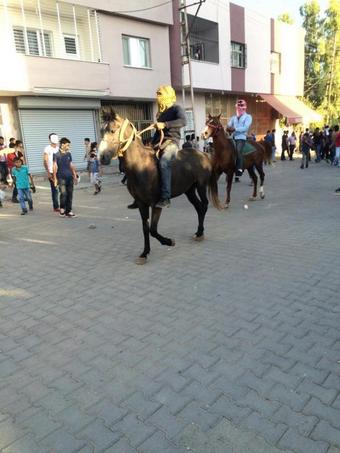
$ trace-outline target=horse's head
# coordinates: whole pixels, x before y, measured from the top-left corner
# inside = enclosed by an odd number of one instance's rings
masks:
[[[120,147],[120,131],[124,120],[115,113],[113,109],[111,109],[103,114],[102,137],[101,141],[98,148],[98,159],[102,165],[109,165],[112,159],[117,158],[118,151]]]
[[[210,137],[214,137],[221,130],[223,130],[223,126],[220,121],[221,114],[217,116],[211,116],[209,113],[206,123],[206,125],[201,134],[202,138],[206,140],[210,138]]]

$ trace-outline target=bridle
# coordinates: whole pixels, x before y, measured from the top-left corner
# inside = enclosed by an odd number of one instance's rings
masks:
[[[141,139],[142,134],[146,132],[155,128],[155,124],[152,124],[146,128],[139,132],[137,130],[135,126],[126,118],[122,123],[115,132],[111,131],[115,135],[119,130],[118,141],[111,140],[113,144],[118,146],[117,155],[121,157],[123,154],[129,147],[133,141],[137,138]],[[160,137],[159,147],[164,139],[164,134],[163,130],[160,130],[160,134],[161,138]],[[131,128],[131,132],[129,136],[125,138],[125,133],[128,126],[132,127]]]
[[[206,124],[206,126],[212,129],[213,129],[213,134],[212,132],[211,137],[215,137],[219,132],[221,130],[223,130],[223,125],[220,123],[216,124],[218,125],[213,124],[208,121]]]

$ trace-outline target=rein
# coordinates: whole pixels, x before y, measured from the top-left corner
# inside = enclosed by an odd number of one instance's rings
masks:
[[[136,137],[141,138],[141,135],[146,132],[155,128],[153,124],[149,126],[141,131],[138,132],[134,125],[126,118],[123,122],[120,128],[119,135],[119,142],[120,146],[119,151],[120,155],[128,149],[132,142]],[[130,125],[132,129],[130,136],[128,138],[124,138],[125,132],[127,128]],[[163,130],[160,130],[160,141],[158,145],[160,147],[164,139],[164,134]]]

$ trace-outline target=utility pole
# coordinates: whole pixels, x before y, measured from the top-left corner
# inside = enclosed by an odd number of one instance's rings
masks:
[[[181,48],[182,70],[182,95],[183,105],[186,111],[188,110],[192,112],[193,129],[196,138],[196,127],[194,101],[194,93],[192,81],[192,67],[190,55],[190,36],[189,38],[190,30],[188,24],[187,10],[188,6],[193,6],[191,5],[186,6],[186,0],[181,0],[179,9],[180,13],[181,35]],[[191,105],[188,107],[186,107],[186,90],[190,89],[190,95]],[[200,0],[194,4],[199,4],[196,15],[201,5],[205,0]],[[188,67],[188,83],[185,83],[186,69]]]

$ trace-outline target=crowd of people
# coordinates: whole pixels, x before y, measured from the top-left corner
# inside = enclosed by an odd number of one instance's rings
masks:
[[[62,217],[75,217],[72,207],[74,185],[79,182],[79,177],[72,161],[72,155],[70,151],[71,143],[67,137],[60,138],[52,132],[49,136],[49,143],[43,151],[43,162],[47,178],[50,184],[53,210]],[[332,127],[325,125],[321,130],[318,126],[312,131],[308,129],[300,131],[299,138],[294,130],[289,134],[288,130],[283,131],[281,139],[281,161],[293,161],[295,152],[299,151],[302,157],[300,168],[307,169],[311,160],[311,150],[315,150],[315,162],[319,163],[323,160],[333,166],[340,167],[340,139],[339,124]],[[11,137],[7,146],[0,135],[0,208],[4,197],[3,189],[12,190],[11,202],[20,204],[22,216],[27,214],[29,210],[33,210],[33,203],[31,191],[35,192],[35,185],[27,164],[22,141]],[[85,137],[84,141],[85,153],[84,158],[87,162],[87,170],[90,181],[94,188],[94,195],[101,193],[102,177],[101,170],[97,155],[97,143]],[[272,161],[276,162],[276,130],[268,130],[263,139],[272,146]],[[183,148],[190,148],[200,150],[199,139],[195,134],[186,135]],[[124,176],[121,182],[126,183],[123,158],[119,158],[119,170]],[[203,152],[213,152],[212,143],[206,142],[203,148]],[[237,176],[242,174],[242,160],[238,160]],[[236,143],[242,145],[246,138],[242,136]],[[243,109],[241,117],[245,115],[245,107],[239,104],[238,109]],[[340,187],[335,191],[340,194]],[[255,135],[251,138],[256,140]]]
[[[53,210],[61,216],[70,218],[75,217],[72,207],[74,185],[79,182],[79,176],[72,161],[72,155],[70,151],[71,141],[66,137],[59,138],[56,133],[51,133],[48,138],[50,142],[43,151],[43,163],[50,186],[51,192]],[[27,164],[22,141],[11,138],[7,146],[3,137],[0,137],[0,208],[4,197],[4,190],[12,190],[12,196],[11,198],[13,203],[20,203],[21,211],[22,216],[33,210],[33,201],[31,192],[36,193],[35,185]],[[97,142],[91,142],[89,138],[84,138],[85,153],[84,160],[87,160],[87,169],[90,181],[94,188],[94,196],[101,192],[101,179],[99,162],[97,156]],[[28,203],[28,210],[25,203]]]

